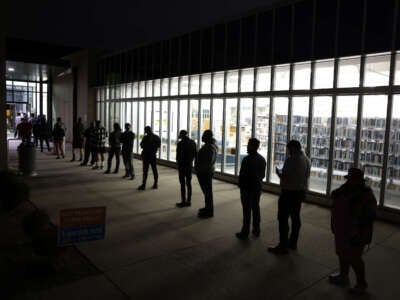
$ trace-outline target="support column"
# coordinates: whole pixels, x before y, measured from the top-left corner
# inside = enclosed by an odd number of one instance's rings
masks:
[[[5,68],[5,47],[4,24],[4,19],[2,15],[4,10],[2,9],[4,8],[3,1],[0,1],[0,62],[0,171],[7,170],[8,166],[8,162],[7,141],[6,114],[6,91]]]

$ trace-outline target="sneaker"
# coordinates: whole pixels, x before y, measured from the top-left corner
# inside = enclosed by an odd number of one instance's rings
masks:
[[[119,171],[118,170],[114,170],[113,173],[113,174],[117,174]]]
[[[79,164],[79,166],[87,166],[87,164],[82,162],[82,163]]]
[[[98,169],[100,168],[96,165],[91,168],[94,170]]]
[[[183,202],[176,203],[176,207],[180,208],[185,207],[186,207],[186,202],[182,201]]]
[[[122,178],[128,178],[130,176],[128,174],[124,174],[126,175],[122,176]]]
[[[158,184],[156,183],[154,183],[152,187],[152,189],[158,189]]]
[[[359,284],[357,283],[354,287],[350,288],[349,289],[349,293],[355,296],[361,296],[365,294],[368,286],[365,282],[365,284]]]
[[[258,229],[253,229],[252,231],[252,235],[257,238],[260,236],[260,230]]]
[[[209,218],[213,217],[213,213],[214,212],[205,210],[200,212],[199,211],[198,216],[200,218]]]
[[[297,245],[295,244],[291,244],[291,242],[288,246],[288,248],[294,251],[298,250],[297,249]]]
[[[332,284],[340,286],[345,286],[349,285],[349,280],[348,276],[345,276],[339,273],[337,273],[329,275],[329,282]]]
[[[110,170],[107,170],[103,173],[106,174],[110,174]]]
[[[60,159],[59,155],[58,157],[57,155],[56,159]]]
[[[274,247],[269,247],[268,250],[268,252],[270,252],[274,254],[279,255],[287,254],[288,252],[287,248],[279,245],[278,245]]]
[[[76,160],[74,158],[70,160],[70,162],[74,162]]]
[[[130,178],[130,180],[134,180],[135,179],[135,175],[131,175]]]
[[[238,232],[234,235],[240,240],[247,240],[248,238],[248,234],[241,231],[239,232]]]
[[[143,184],[141,185],[136,189],[139,190],[145,190],[145,185]]]

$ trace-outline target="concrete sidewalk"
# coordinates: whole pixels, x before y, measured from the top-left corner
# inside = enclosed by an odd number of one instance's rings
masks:
[[[51,154],[37,152],[38,176],[30,179],[32,201],[39,207],[48,211],[54,223],[58,225],[60,209],[106,205],[107,211],[106,240],[82,243],[78,245],[79,250],[99,269],[103,272],[101,276],[89,277],[76,282],[31,295],[32,299],[228,299],[350,299],[347,290],[330,285],[327,281],[327,276],[337,269],[337,259],[334,253],[332,235],[330,231],[330,214],[328,209],[304,203],[302,211],[302,227],[298,250],[281,258],[267,252],[267,247],[278,242],[277,209],[277,196],[264,193],[261,200],[262,224],[262,234],[258,240],[250,238],[248,242],[241,242],[234,237],[234,233],[240,229],[242,216],[238,187],[214,180],[215,217],[203,221],[196,217],[197,211],[204,203],[196,177],[193,178],[193,207],[179,209],[174,207],[180,196],[177,170],[159,166],[160,179],[158,190],[136,191],[137,186],[141,183],[141,161],[134,161],[137,178],[133,181],[120,179],[123,173],[106,175],[101,171],[78,166],[78,162],[69,162],[69,158],[58,160]],[[377,222],[372,246],[365,256],[370,293],[364,299],[400,299],[400,232],[398,226]],[[153,184],[150,170],[149,185]]]

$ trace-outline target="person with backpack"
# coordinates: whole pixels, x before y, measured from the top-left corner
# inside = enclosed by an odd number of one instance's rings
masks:
[[[349,272],[350,266],[354,270],[356,277],[356,285],[348,291],[356,295],[362,295],[368,287],[365,276],[365,265],[362,256],[365,246],[371,244],[373,229],[373,224],[376,214],[377,202],[372,190],[365,182],[363,170],[356,168],[350,168],[346,177],[347,181],[337,189],[331,192],[332,203],[331,220],[331,228],[334,235],[335,243],[335,249],[339,259],[340,272],[329,276],[329,281],[333,284],[341,286],[345,286],[349,284]]]
[[[178,167],[180,187],[181,187],[181,202],[175,204],[178,207],[184,207],[191,206],[192,187],[191,183],[192,175],[193,162],[196,157],[197,153],[196,144],[193,140],[188,137],[188,132],[185,130],[181,130],[179,134],[179,138],[181,139],[177,144],[176,155],[176,159]],[[186,195],[186,186],[187,188],[187,198]]]
[[[63,123],[62,122],[60,117],[58,117],[53,129],[52,136],[53,134],[53,140],[57,157],[55,158],[60,159],[60,154],[63,159],[64,157],[64,147],[63,143],[65,135],[65,127]]]

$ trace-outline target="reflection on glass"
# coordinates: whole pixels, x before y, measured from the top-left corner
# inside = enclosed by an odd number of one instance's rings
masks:
[[[154,89],[153,87],[154,96],[156,97],[160,96],[161,86],[161,81],[160,79],[156,79],[155,81],[154,79]]]
[[[224,72],[218,72],[213,75],[213,94],[220,94],[224,92]]]
[[[275,183],[279,183],[279,178],[276,174],[275,169],[277,167],[282,168],[286,157],[287,132],[288,112],[288,97],[274,97],[273,100],[273,108],[274,110],[272,118],[272,155],[271,165],[270,172],[270,182]]]
[[[134,134],[135,132],[135,143],[137,144],[134,144],[133,151],[135,153],[139,153],[138,146],[138,142],[137,142],[139,137],[138,136],[138,102],[133,102],[132,105],[132,118],[130,122],[131,124],[131,129]]]
[[[210,94],[211,92],[211,73],[206,73],[208,74],[202,74],[201,77],[201,94]]]
[[[256,98],[256,102],[255,125],[255,137],[260,140],[260,145],[259,152],[266,160],[268,153],[268,140],[269,136],[268,132],[269,128],[270,99],[265,97]],[[265,177],[263,181],[267,181]]]
[[[199,94],[199,75],[193,75],[191,76],[190,77],[190,94]]]
[[[180,82],[180,95],[187,95],[188,93],[189,81],[189,77],[187,76],[182,76]]]
[[[343,176],[347,174],[348,169],[353,166],[357,124],[358,96],[338,96],[336,104],[336,119],[335,128],[334,151],[333,155],[334,159],[333,164],[333,171],[331,185],[331,190],[335,189],[344,183],[345,179]]]
[[[200,128],[200,133],[201,133],[205,130],[210,129],[210,102],[212,102],[208,99],[202,99],[201,102],[201,109]]]
[[[169,94],[169,78],[164,78],[163,80],[162,78],[161,95],[164,96],[168,96]]]
[[[314,80],[314,88],[316,89],[320,89],[333,88],[334,72],[334,61],[332,60],[321,60],[323,61],[318,61],[315,63]]]
[[[289,90],[290,69],[290,66],[287,64],[285,65],[279,65],[275,66],[274,89],[275,90]]]
[[[223,100],[221,99],[213,99],[213,117],[212,130],[218,146],[218,153],[215,168],[216,166],[216,171],[221,171],[222,159],[222,151],[223,129]]]
[[[188,116],[188,100],[180,100],[179,103],[180,107],[179,116],[179,132],[180,130],[184,130],[188,131],[188,126],[187,122]]]
[[[332,98],[328,96],[314,97],[312,125],[311,148],[310,154],[311,164],[311,171],[309,185],[310,190],[325,194],[327,187],[327,175],[329,156],[329,151],[331,128],[332,106]]]
[[[361,127],[360,155],[359,160],[360,167],[364,170],[365,177],[367,178],[367,182],[373,190],[376,198],[379,199],[381,180],[382,175],[383,155],[384,157],[383,151],[385,134],[387,110],[387,95],[374,95],[372,96],[364,96],[363,101],[363,107]]]
[[[387,179],[385,187],[385,198],[384,202],[385,206],[395,208],[400,208],[400,96],[396,94],[393,98],[392,116],[390,133],[389,154],[387,173]]]
[[[179,77],[175,77],[171,78],[171,95],[178,95],[179,89],[178,91],[179,85]]]
[[[311,65],[310,61],[306,63],[299,63],[294,65],[293,89],[297,90],[302,89],[310,89],[311,66]]]
[[[364,82],[364,86],[383,86],[389,84],[390,62],[390,55],[370,55],[366,57],[365,68]]]
[[[154,113],[153,116],[153,125],[152,127],[153,131],[155,134],[160,136],[160,101],[154,101],[153,104]]]
[[[308,149],[306,149],[307,145],[308,125],[309,107],[309,97],[292,97],[292,107],[291,130],[291,139],[298,140],[301,144],[303,150],[306,154]]]
[[[270,90],[271,78],[271,67],[259,67],[261,68],[257,68],[257,76],[256,81],[257,79],[256,86],[256,91],[268,91]]]
[[[199,110],[199,100],[190,100],[190,123],[189,134],[192,139],[197,143],[199,143],[199,135],[198,131],[199,129],[198,125],[199,119],[198,120]]]
[[[243,92],[252,92],[254,87],[254,69],[252,68],[248,69],[246,69],[242,70],[241,75],[240,91]]]
[[[152,97],[153,95],[153,83],[150,79],[150,81],[147,81],[146,84],[146,97]]]
[[[348,87],[358,87],[359,85],[360,71],[360,57],[356,57],[354,58],[342,58],[339,60],[338,79],[338,86],[339,88]]]
[[[238,92],[238,81],[239,73],[236,69],[235,71],[231,71],[227,72],[227,76],[226,91],[227,93],[231,93]]]
[[[152,101],[146,101],[145,104],[146,102],[145,111],[145,124],[151,126],[152,122]]]
[[[237,129],[237,118],[238,98],[226,98],[225,121],[225,150],[224,173],[235,174],[236,156],[237,151],[236,147]]]
[[[168,120],[169,116],[168,111],[168,102],[169,101],[165,100],[161,102],[162,114],[162,122],[161,126],[162,130],[161,139],[161,159],[167,159],[168,157],[168,136],[169,132],[168,127]]]
[[[179,131],[177,127],[178,119],[178,101],[174,100],[171,100],[170,107],[169,117],[170,127],[170,149],[169,160],[172,161],[176,161],[176,146],[178,141],[178,137]]]
[[[239,161],[239,165],[237,169],[239,172],[240,168],[242,159],[247,155],[247,145],[248,141],[252,136],[253,103],[253,98],[240,98],[240,121],[239,131],[240,147],[239,156],[240,154]]]

